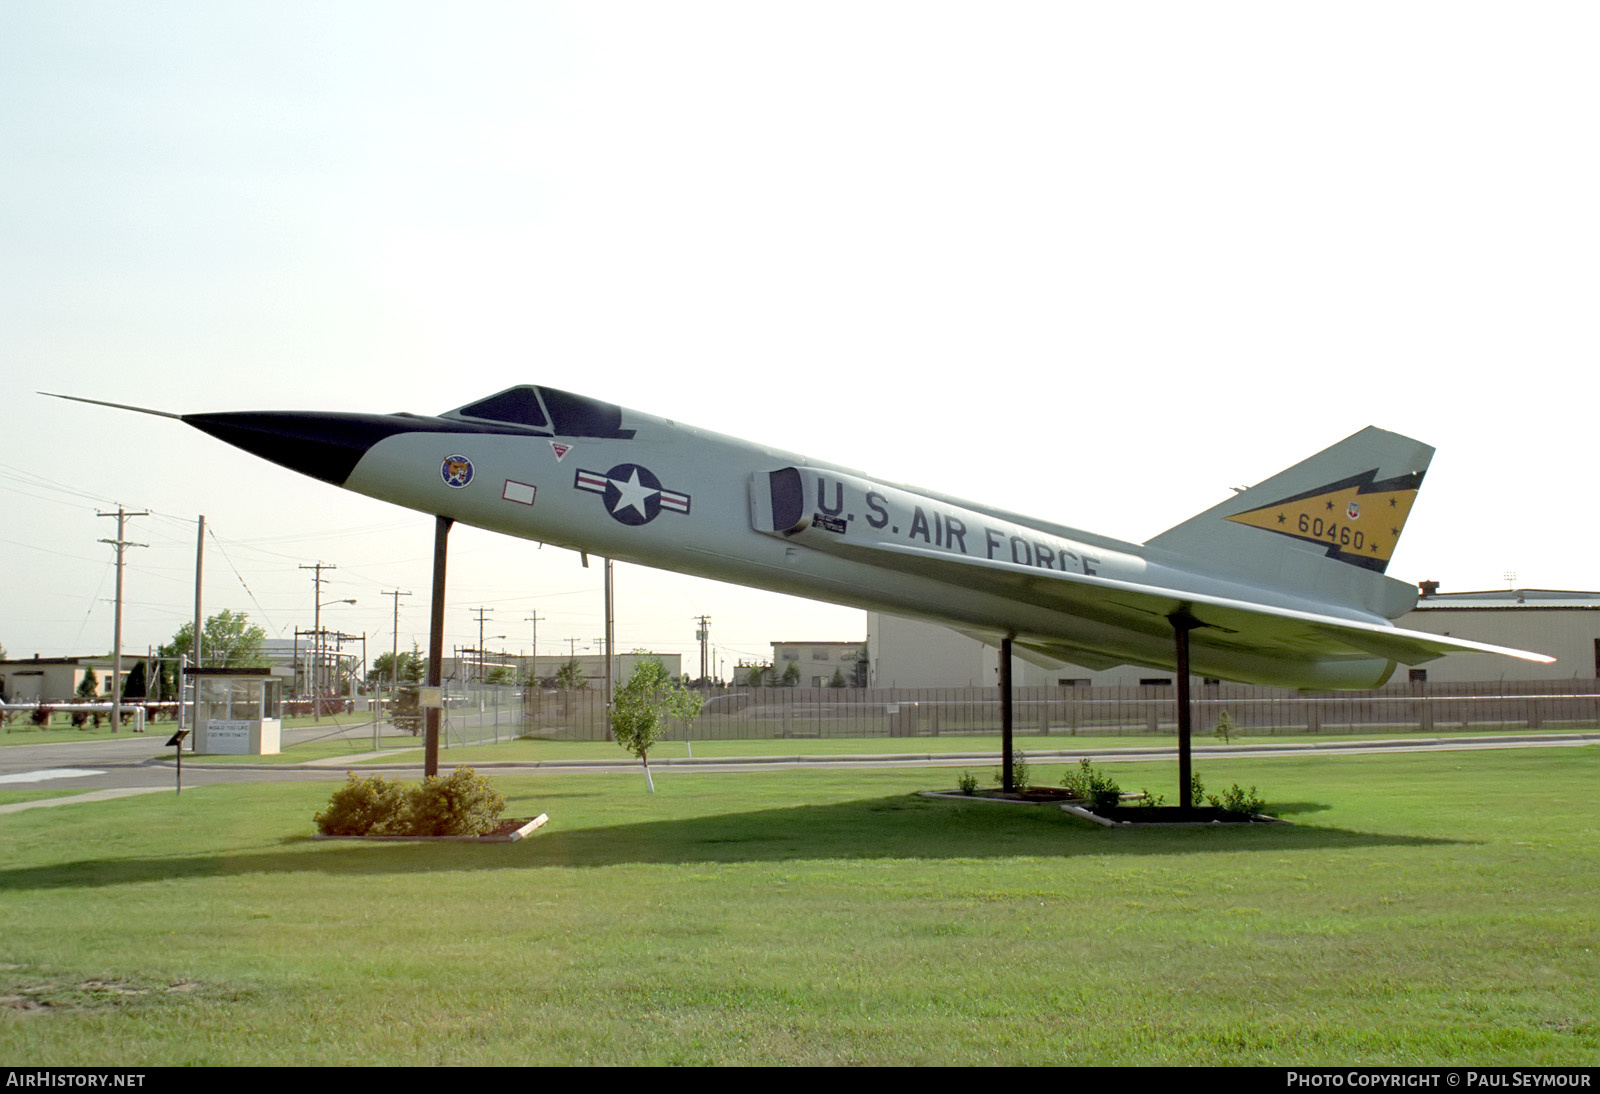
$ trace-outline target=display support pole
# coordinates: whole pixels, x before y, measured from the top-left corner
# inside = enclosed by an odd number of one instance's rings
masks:
[[[1192,731],[1192,710],[1190,693],[1189,632],[1200,624],[1186,610],[1181,609],[1167,617],[1175,632],[1177,691],[1179,809],[1186,814],[1193,808],[1190,790],[1192,775],[1191,749]]]
[[[615,689],[614,668],[617,664],[614,653],[615,632],[613,560],[608,557],[604,559],[604,591],[605,633],[604,637],[605,669],[605,714],[606,736],[608,740],[615,739],[611,730]]]
[[[432,689],[441,688],[444,635],[444,622],[448,535],[454,519],[440,515],[436,519],[432,589],[429,654],[427,672],[427,686]],[[443,696],[440,692],[440,705],[425,707],[425,776],[432,777],[438,775],[440,722],[443,708]]]
[[[1008,635],[1001,639],[999,672],[1002,730],[1002,751],[1001,756],[1002,790],[1006,794],[1014,791],[1012,769],[1013,729],[1012,636]]]

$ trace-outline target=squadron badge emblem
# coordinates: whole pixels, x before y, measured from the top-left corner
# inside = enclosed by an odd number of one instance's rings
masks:
[[[441,474],[444,482],[452,488],[462,488],[468,485],[473,477],[473,467],[470,460],[465,456],[457,454],[446,457],[441,465]]]

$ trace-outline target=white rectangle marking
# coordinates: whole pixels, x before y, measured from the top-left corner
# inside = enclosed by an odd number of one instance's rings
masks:
[[[53,779],[82,777],[104,775],[104,771],[72,768],[53,768],[9,774],[0,776],[0,783],[22,783],[44,781]]]

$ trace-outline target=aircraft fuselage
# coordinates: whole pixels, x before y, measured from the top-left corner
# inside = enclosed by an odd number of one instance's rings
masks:
[[[911,572],[887,572],[853,550],[853,532],[927,551],[996,563],[1014,571],[1077,574],[1140,585],[1238,592],[1233,583],[1148,561],[1142,546],[1032,523],[906,487],[891,485],[799,456],[630,411],[631,438],[559,438],[512,434],[402,433],[380,440],[367,451],[343,484],[347,489],[482,528],[628,562],[866,609],[937,620],[998,639],[1006,633],[1100,650],[1117,660],[1156,666],[1171,664],[1172,640],[1165,620],[1153,617],[1142,630],[1121,628]],[[773,524],[767,475],[792,468],[799,480],[798,508]],[[1197,671],[1263,676],[1273,670],[1253,655],[1197,657]],[[1364,661],[1311,675],[1320,686],[1340,686],[1353,669],[1363,683],[1388,670],[1381,662]],[[1316,608],[1290,592],[1265,591],[1284,607]]]
[[[1033,655],[1097,669],[1123,663],[1173,668],[1176,632],[1188,634],[1189,666],[1196,675],[1305,688],[1374,687],[1385,681],[1397,663],[1415,664],[1457,650],[1486,651],[1545,662],[1550,658],[1456,638],[1400,630],[1389,623],[1415,601],[1415,588],[1383,576],[1433,451],[1424,444],[1370,427],[1140,545],[904,485],[551,388],[523,385],[438,416],[254,411],[172,415],[224,441],[297,471],[372,497],[481,528],[647,566],[862,608],[933,620],[994,642],[1007,637]]]

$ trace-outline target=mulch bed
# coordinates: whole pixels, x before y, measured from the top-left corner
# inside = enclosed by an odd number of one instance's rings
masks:
[[[1019,804],[1054,804],[1078,815],[1116,825],[1171,825],[1285,823],[1272,816],[1232,813],[1210,806],[1185,809],[1175,806],[1148,806],[1133,804],[1094,808],[1086,800],[1074,798],[1065,788],[1031,787],[1024,791],[1007,793],[999,789],[975,790],[971,795],[946,791],[923,791],[924,796],[960,800],[964,798]]]
[[[1123,805],[1109,808],[1097,808],[1090,811],[1096,815],[1115,822],[1127,824],[1221,823],[1230,824],[1277,823],[1277,818],[1229,812],[1213,807],[1199,807],[1186,810],[1176,806],[1153,806]]]
[[[335,836],[316,833],[312,838],[320,840],[331,840],[336,839],[378,841],[442,841],[465,842],[512,842],[530,833],[517,834],[537,821],[542,825],[548,818],[542,814],[538,817],[503,819],[492,832],[479,836],[370,835]]]
[[[503,838],[507,837],[529,823],[535,818],[527,817],[521,818],[503,819],[494,830],[479,837],[485,839]]]

